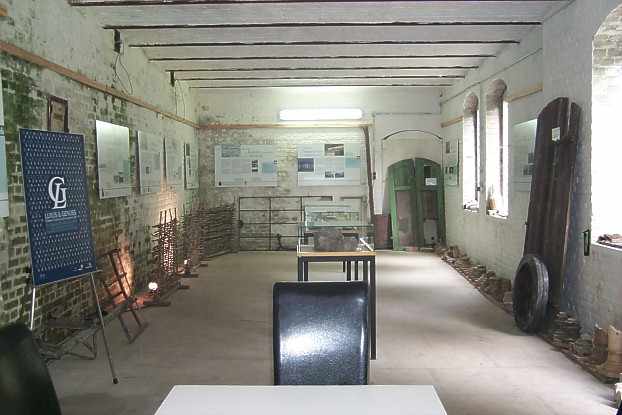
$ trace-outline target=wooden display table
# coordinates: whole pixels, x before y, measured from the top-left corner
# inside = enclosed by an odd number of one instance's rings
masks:
[[[309,262],[342,262],[346,264],[347,268],[347,279],[351,281],[351,263],[355,262],[355,275],[358,280],[358,263],[362,262],[362,273],[363,280],[369,282],[369,307],[370,341],[371,359],[376,359],[376,276],[375,263],[376,253],[372,248],[368,246],[359,251],[331,252],[315,251],[312,245],[299,245],[297,250],[298,270],[298,282],[309,281]]]

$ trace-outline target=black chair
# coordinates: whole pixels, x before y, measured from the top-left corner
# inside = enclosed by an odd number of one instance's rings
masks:
[[[24,324],[13,324],[0,329],[0,414],[5,415],[60,415],[61,413],[55,390],[45,363],[39,353],[30,331]]]
[[[275,385],[363,385],[368,384],[369,353],[368,318],[368,286],[366,282],[291,282],[275,283],[273,293],[273,327],[274,379]]]

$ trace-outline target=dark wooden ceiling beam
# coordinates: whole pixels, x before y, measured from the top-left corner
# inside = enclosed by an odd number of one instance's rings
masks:
[[[316,46],[339,45],[475,45],[498,44],[519,44],[520,40],[454,40],[432,41],[417,41],[399,40],[361,41],[352,40],[350,41],[304,41],[256,42],[251,41],[247,42],[206,42],[184,43],[164,43],[142,44],[130,44],[129,47],[146,48],[175,47],[224,47],[247,46]]]
[[[480,68],[476,65],[470,66],[374,66],[352,67],[328,67],[324,68],[316,67],[281,67],[235,68],[224,68],[220,69],[216,68],[196,69],[165,69],[166,72],[206,72],[210,71],[219,72],[241,72],[264,71],[346,71],[369,70],[439,70],[449,70],[453,69],[458,70],[467,70]]]
[[[189,89],[236,89],[259,88],[298,88],[321,87],[354,87],[358,88],[363,87],[425,87],[429,88],[448,87],[452,86],[454,84],[446,83],[440,84],[358,84],[354,85],[350,84],[328,84],[324,85],[312,84],[288,85],[272,85],[268,86],[256,85],[244,85],[212,86],[190,86]]]
[[[150,58],[149,60],[154,62],[177,61],[207,61],[230,60],[275,60],[306,59],[310,60],[323,59],[374,59],[378,58],[391,59],[441,59],[464,58],[491,58],[497,56],[493,54],[468,54],[462,55],[459,54],[455,55],[360,55],[330,56],[245,56],[215,57],[168,57]]]
[[[538,26],[542,23],[538,21],[477,21],[473,22],[465,21],[439,22],[404,22],[399,21],[395,22],[315,22],[269,23],[244,23],[240,24],[236,23],[214,24],[182,24],[148,25],[105,25],[103,28],[113,30],[154,30],[206,28],[211,29],[234,28],[293,28],[316,27],[407,27],[422,26],[426,27],[435,26]]]
[[[225,5],[248,4],[277,4],[332,3],[375,3],[380,0],[343,0],[339,1],[335,0],[236,0],[145,0],[141,1],[135,0],[128,0],[114,1],[108,0],[90,1],[70,0],[70,5],[77,7],[106,7],[139,6],[168,6],[191,5]],[[383,3],[398,3],[436,2],[440,3],[452,0],[382,0]],[[463,0],[464,3],[479,3],[489,1],[505,1],[509,2],[517,0]],[[568,0],[525,0],[523,2],[565,2]]]
[[[391,79],[460,79],[464,79],[464,76],[458,75],[440,75],[436,76],[420,75],[396,75],[394,76],[323,76],[313,77],[308,76],[274,77],[246,77],[242,78],[236,77],[221,77],[215,78],[203,77],[191,78],[175,79],[178,81],[229,81],[252,80],[264,80],[268,81],[287,80],[338,80],[361,79],[374,79],[378,80]]]

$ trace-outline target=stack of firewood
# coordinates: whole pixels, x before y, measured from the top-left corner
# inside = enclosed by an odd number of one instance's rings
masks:
[[[181,219],[180,227],[182,230],[182,249],[183,259],[189,259],[193,265],[197,265],[199,261],[200,242],[201,230],[199,223],[198,204],[194,202]]]
[[[210,257],[234,251],[234,205],[230,204],[217,207],[208,207],[203,205],[198,208],[196,222],[200,230],[199,247],[201,260],[206,260]]]
[[[179,222],[176,209],[169,209],[160,212],[160,218],[158,224],[153,226],[152,241],[152,254],[155,265],[155,269],[153,273],[152,281],[157,282],[160,290],[165,291],[178,284],[179,276],[179,268],[182,257],[182,247],[179,241]]]

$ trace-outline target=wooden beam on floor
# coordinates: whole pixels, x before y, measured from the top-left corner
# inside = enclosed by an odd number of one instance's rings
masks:
[[[19,59],[49,70],[73,80],[74,81],[93,89],[126,101],[143,108],[161,115],[166,118],[188,125],[194,128],[198,128],[198,124],[179,116],[160,109],[138,98],[115,89],[91,79],[84,75],[65,67],[50,61],[40,56],[8,43],[0,41],[0,51]]]

